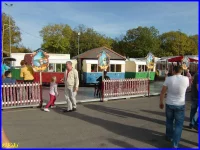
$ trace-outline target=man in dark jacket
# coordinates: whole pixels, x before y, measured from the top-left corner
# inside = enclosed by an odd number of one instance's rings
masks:
[[[96,95],[98,96],[98,95],[102,88],[102,80],[103,82],[102,78],[103,78],[101,75],[96,81],[98,81],[98,87]],[[105,80],[110,80],[110,77],[106,75],[108,74],[106,73],[108,72],[104,71],[104,78]]]
[[[192,102],[190,114],[190,121],[189,128],[193,129],[191,128],[193,128],[197,129],[198,125],[198,120],[196,116],[197,111],[198,107],[198,74],[197,72],[194,76],[194,77],[191,88],[191,96]]]

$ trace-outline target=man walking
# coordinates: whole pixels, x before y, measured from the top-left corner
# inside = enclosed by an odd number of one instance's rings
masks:
[[[179,142],[181,137],[183,125],[185,114],[185,97],[186,89],[188,88],[189,84],[189,79],[186,77],[181,75],[181,74],[183,70],[181,66],[175,66],[173,69],[173,76],[169,77],[167,77],[163,85],[162,90],[160,96],[160,108],[163,109],[164,107],[164,100],[165,94],[167,91],[166,106],[166,140],[171,141],[172,141],[173,145],[173,148],[178,148]],[[173,123],[175,119],[175,129]]]
[[[197,72],[194,76],[194,79],[192,83],[191,90],[191,96],[192,102],[190,114],[190,122],[189,127],[190,129],[195,128],[193,129],[198,129],[198,120],[196,116],[198,107],[198,74]]]
[[[63,111],[66,112],[76,111],[76,97],[79,85],[79,79],[77,70],[72,67],[72,63],[71,61],[67,61],[66,64],[66,70],[64,74],[65,91],[65,97],[67,101],[67,110]]]

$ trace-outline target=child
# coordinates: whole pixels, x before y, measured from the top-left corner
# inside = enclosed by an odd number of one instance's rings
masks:
[[[47,109],[51,106],[51,108],[55,107],[54,104],[56,100],[56,96],[58,96],[57,86],[56,81],[56,77],[54,77],[56,76],[52,77],[50,85],[50,93],[49,91],[50,96],[50,100],[44,109],[44,111],[48,112],[51,110]]]

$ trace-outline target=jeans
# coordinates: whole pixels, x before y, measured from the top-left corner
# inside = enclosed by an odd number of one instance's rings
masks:
[[[167,105],[166,103],[166,134],[167,138],[172,139],[173,144],[173,148],[174,147],[178,148],[179,142],[181,137],[183,125],[185,114],[185,105],[179,106],[171,105]],[[175,126],[174,123],[174,119],[175,121]]]
[[[198,123],[197,119],[198,121],[196,114],[197,114],[198,102],[199,101],[192,101],[191,109],[190,114],[190,125],[188,126],[193,127],[197,127]]]

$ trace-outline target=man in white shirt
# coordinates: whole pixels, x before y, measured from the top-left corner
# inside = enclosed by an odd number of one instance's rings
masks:
[[[186,90],[189,86],[189,79],[186,77],[181,75],[181,74],[183,70],[181,66],[175,66],[173,69],[173,76],[169,77],[167,77],[163,85],[163,87],[160,96],[160,108],[163,109],[164,107],[164,100],[165,94],[167,91],[166,106],[166,139],[173,142],[173,148],[178,148],[178,145],[181,137],[183,125],[185,114],[185,96]],[[172,128],[174,127],[173,123],[175,119],[175,129]]]
[[[76,111],[76,97],[78,90],[79,86],[79,82],[78,71],[74,68],[72,67],[72,63],[71,61],[67,61],[66,64],[66,70],[64,74],[64,79],[63,79],[60,81],[64,81],[65,85],[65,97],[67,101],[67,106],[68,104],[67,110],[63,111],[66,112]]]

